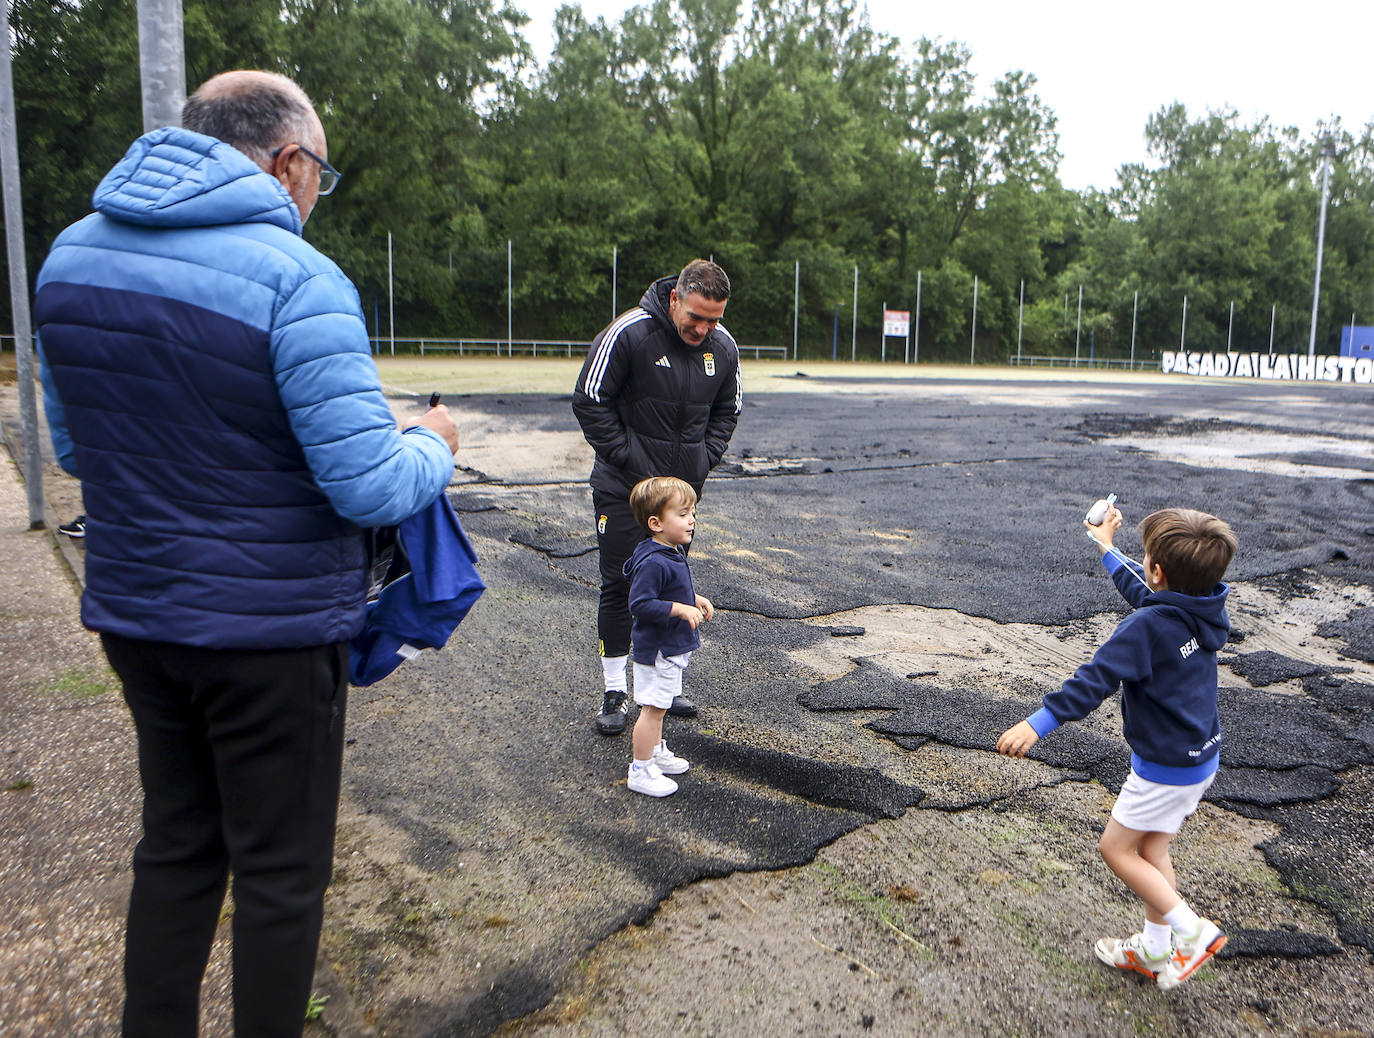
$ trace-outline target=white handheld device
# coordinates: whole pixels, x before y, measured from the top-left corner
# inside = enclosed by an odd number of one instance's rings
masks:
[[[1085,519],[1091,525],[1096,526],[1102,523],[1112,505],[1114,505],[1117,499],[1115,494],[1109,494],[1105,499],[1101,499],[1094,503],[1086,515]]]

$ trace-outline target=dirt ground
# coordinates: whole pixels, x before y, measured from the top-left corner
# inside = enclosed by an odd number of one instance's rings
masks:
[[[688,678],[703,714],[666,734],[695,763],[678,796],[653,804],[624,792],[625,743],[593,736],[595,549],[584,482],[592,457],[566,410],[576,363],[385,360],[379,366],[399,415],[439,389],[458,415],[464,443],[452,496],[479,552],[490,589],[447,648],[352,696],[335,880],[329,896],[319,986],[331,996],[313,1032],[385,1035],[607,1035],[646,1031],[687,1034],[1355,1035],[1373,1033],[1374,939],[1365,862],[1374,789],[1374,656],[1362,641],[1374,593],[1368,490],[1374,479],[1368,391],[1204,385],[1202,380],[992,370],[746,366],[746,411],[730,455],[703,500],[692,570],[722,612]],[[1184,894],[1233,935],[1225,957],[1171,994],[1098,964],[1091,943],[1138,929],[1140,911],[1094,850],[1121,776],[1119,715],[1110,703],[1034,761],[1005,761],[989,742],[1087,657],[1122,614],[1076,522],[1093,496],[1115,487],[1132,521],[1182,486],[1235,522],[1244,547],[1230,580],[1236,641],[1221,655],[1227,775],[1174,844]],[[48,663],[11,667],[4,691],[12,773],[40,778],[0,799],[0,833],[28,848],[55,831],[86,834],[51,871],[36,850],[0,873],[0,891],[21,907],[4,965],[24,994],[20,1033],[113,1034],[123,893],[137,810],[127,723],[106,675],[84,693],[55,691],[66,669],[99,676],[102,667],[51,551],[15,564],[47,588],[37,626],[14,625],[6,656],[16,662],[52,642]],[[207,989],[206,1035],[224,1034],[222,948]],[[47,497],[59,521],[79,509],[71,482],[50,478]],[[57,732],[71,778],[45,777]],[[42,533],[20,533],[11,514],[3,533],[42,553]],[[68,943],[32,937],[61,920]],[[36,607],[12,595],[11,617]],[[22,487],[1,495],[22,509]]]

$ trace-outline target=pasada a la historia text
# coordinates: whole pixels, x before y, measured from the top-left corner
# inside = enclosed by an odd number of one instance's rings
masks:
[[[1374,384],[1374,358],[1327,355],[1240,353],[1207,353],[1180,351],[1164,351],[1161,356],[1161,372],[1216,377],[1230,377],[1296,381],[1350,382],[1367,385]]]

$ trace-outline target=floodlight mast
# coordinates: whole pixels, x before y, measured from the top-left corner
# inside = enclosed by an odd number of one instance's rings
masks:
[[[186,92],[182,0],[137,0],[143,125],[145,132],[165,126],[179,126]]]
[[[1323,259],[1325,226],[1329,194],[1329,185],[1331,161],[1335,155],[1334,141],[1328,135],[1324,140],[1322,149],[1323,165],[1321,202],[1319,219],[1313,301],[1312,306],[1308,354],[1310,359],[1315,356],[1315,343],[1317,331],[1321,274]]]
[[[38,442],[39,434],[27,268],[25,255],[15,99],[13,91],[11,42],[7,31],[0,60],[0,161],[7,254],[24,458],[24,468],[30,529],[44,527],[42,465]],[[4,9],[8,31],[11,4],[6,1]]]

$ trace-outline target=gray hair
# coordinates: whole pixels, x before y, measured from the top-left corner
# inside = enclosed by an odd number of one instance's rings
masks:
[[[726,301],[730,298],[731,290],[729,278],[720,266],[708,260],[696,259],[686,265],[679,274],[675,287],[678,300],[684,300],[692,293],[714,301]]]
[[[264,169],[270,165],[272,151],[284,145],[308,140],[316,125],[315,113],[308,98],[300,88],[286,77],[266,73],[206,90],[211,80],[186,99],[182,112],[182,125],[186,129],[219,139],[241,151]]]

